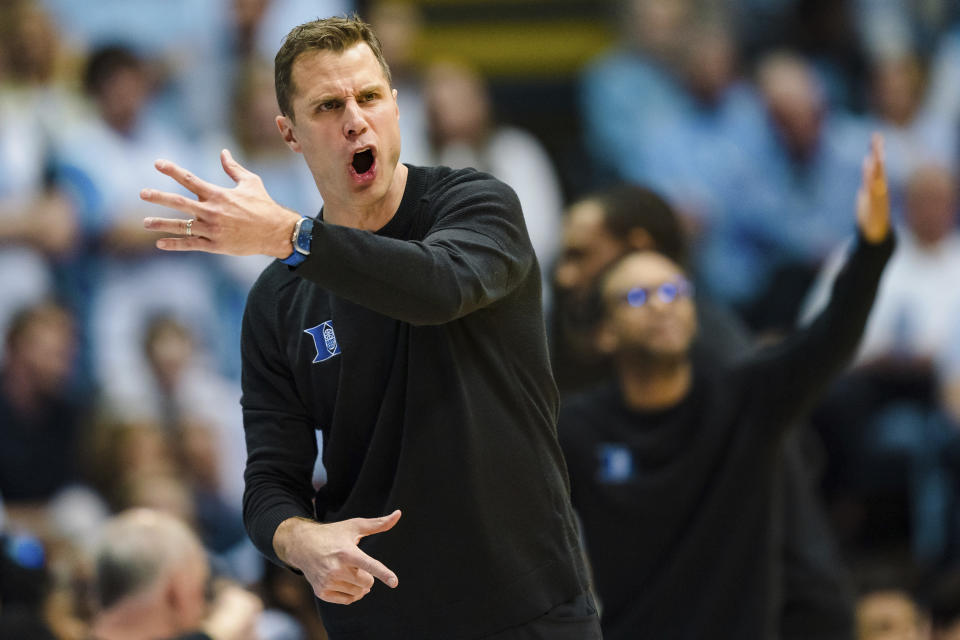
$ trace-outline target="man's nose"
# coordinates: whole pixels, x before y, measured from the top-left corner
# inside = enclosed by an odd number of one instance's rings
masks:
[[[367,124],[363,114],[357,102],[353,100],[348,100],[345,106],[344,113],[345,117],[344,122],[344,135],[349,138],[354,138],[359,136],[367,131]]]

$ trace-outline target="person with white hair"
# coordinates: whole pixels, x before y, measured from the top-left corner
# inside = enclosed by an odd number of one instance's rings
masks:
[[[205,552],[197,536],[181,521],[170,515],[147,509],[133,509],[120,514],[106,523],[94,554],[95,572],[95,594],[98,611],[92,625],[92,637],[98,640],[155,640],[159,639],[196,640],[249,640],[253,638],[262,605],[256,596],[236,586],[228,586],[220,590],[212,604],[208,604],[207,593],[210,571]]]

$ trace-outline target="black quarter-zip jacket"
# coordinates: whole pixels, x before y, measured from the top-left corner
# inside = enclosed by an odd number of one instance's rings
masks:
[[[277,563],[271,540],[279,523],[292,516],[311,517],[327,522],[384,515],[399,507],[404,513],[393,530],[362,539],[360,547],[396,572],[400,586],[392,590],[378,583],[366,597],[349,606],[320,603],[322,619],[333,638],[422,639],[478,638],[531,620],[586,589],[566,471],[556,436],[557,394],[549,366],[543,320],[539,272],[516,196],[508,186],[479,171],[411,167],[399,211],[381,230],[373,232],[316,222],[310,257],[295,270],[277,262],[267,268],[249,294],[242,331],[242,403],[248,454],[243,512],[248,531],[258,549]],[[328,483],[314,496],[310,478],[316,454],[314,429],[322,430]]]

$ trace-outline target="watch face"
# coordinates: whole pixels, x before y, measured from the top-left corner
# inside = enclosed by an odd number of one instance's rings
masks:
[[[296,250],[301,253],[307,255],[310,253],[312,242],[313,220],[309,218],[303,218],[298,222],[297,229],[298,231],[295,246]]]

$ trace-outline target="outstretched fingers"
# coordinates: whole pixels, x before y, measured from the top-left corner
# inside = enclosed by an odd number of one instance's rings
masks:
[[[185,188],[192,192],[200,198],[205,199],[213,195],[219,188],[212,184],[201,179],[192,173],[170,161],[162,159],[155,160],[155,168],[162,173],[172,178]]]
[[[144,201],[173,209],[194,217],[198,217],[204,212],[203,207],[199,201],[177,194],[150,189],[143,189],[140,193],[140,198]]]
[[[252,177],[256,177],[256,174],[248,170],[235,160],[228,149],[222,149],[220,156],[222,166],[226,174],[237,183],[244,179]]]
[[[367,573],[379,580],[391,588],[395,588],[398,584],[398,579],[395,573],[388,568],[382,563],[366,554],[358,549],[350,558],[350,564]]]
[[[144,228],[151,231],[181,235],[187,237],[194,236],[198,237],[206,235],[203,233],[203,224],[196,219],[187,220],[183,219],[158,218],[150,217],[144,219]]]
[[[182,237],[178,238],[161,238],[156,241],[157,248],[167,251],[203,251],[213,253],[217,252],[216,248],[212,241],[207,238],[199,237]]]

